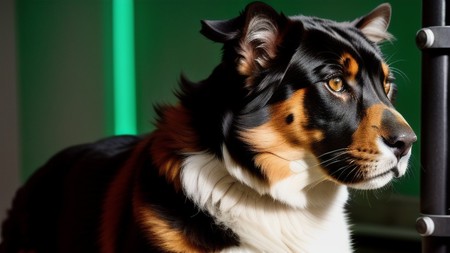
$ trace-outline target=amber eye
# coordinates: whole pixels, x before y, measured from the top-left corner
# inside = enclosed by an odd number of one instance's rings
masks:
[[[337,77],[330,79],[327,84],[329,85],[327,86],[333,91],[338,92],[342,92],[346,89],[345,88],[342,78],[338,77]]]

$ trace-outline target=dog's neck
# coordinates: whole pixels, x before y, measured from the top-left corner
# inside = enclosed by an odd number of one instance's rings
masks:
[[[350,252],[349,234],[344,210],[344,206],[348,196],[347,189],[330,181],[305,181],[305,185],[295,188],[300,189],[296,196],[304,201],[303,207],[289,205],[272,197],[273,188],[261,183],[249,182],[249,177],[245,175],[233,175],[233,165],[224,148],[224,161],[208,153],[202,153],[190,154],[185,161],[181,174],[181,180],[185,193],[203,210],[217,218],[217,222],[229,228],[239,236],[240,246],[223,252],[285,252]],[[331,242],[324,243],[323,237],[330,238]],[[242,169],[238,171],[246,171]]]

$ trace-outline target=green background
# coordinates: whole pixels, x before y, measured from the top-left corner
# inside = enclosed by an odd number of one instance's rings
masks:
[[[18,55],[21,156],[21,176],[24,180],[53,154],[66,146],[95,140],[113,134],[114,115],[112,97],[113,78],[112,73],[112,6],[110,1],[78,0],[17,0],[16,5]],[[153,104],[158,103],[175,103],[175,97],[172,92],[176,89],[180,74],[184,73],[189,79],[196,81],[205,78],[220,61],[221,45],[209,41],[199,33],[201,19],[226,19],[236,16],[250,1],[180,1],[168,0],[152,1],[136,0],[135,5],[135,51],[138,133],[144,133],[153,130]],[[387,61],[394,70],[399,91],[397,107],[419,136],[419,140],[414,146],[410,167],[407,175],[393,184],[394,193],[417,197],[419,193],[420,155],[420,52],[416,47],[414,41],[416,31],[421,28],[421,2],[417,0],[392,0],[393,14],[389,31],[396,37],[395,41],[381,45]],[[367,13],[384,1],[348,0],[344,1],[321,0],[300,0],[296,1],[265,1],[276,9],[288,15],[310,15],[342,21],[349,21]]]

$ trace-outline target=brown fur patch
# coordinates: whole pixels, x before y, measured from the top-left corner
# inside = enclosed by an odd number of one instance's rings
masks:
[[[176,191],[181,189],[180,174],[183,153],[190,152],[200,151],[197,145],[197,139],[195,133],[190,127],[190,114],[182,106],[164,108],[162,119],[158,124],[158,129],[148,138],[138,145],[131,158],[119,171],[117,175],[114,179],[107,193],[103,207],[104,213],[101,224],[101,236],[100,241],[102,253],[108,253],[115,252],[115,242],[120,238],[117,238],[121,218],[126,207],[124,206],[132,195],[133,183],[133,179],[135,172],[134,166],[139,155],[146,154],[150,155],[154,164],[159,170],[159,174],[165,177],[167,181],[173,185]],[[171,231],[162,219],[158,219],[148,210],[141,210],[144,205],[140,202],[133,203],[140,210],[136,213],[141,217],[141,221],[149,226],[155,225],[155,230],[148,231],[158,238],[163,238],[160,236],[169,236],[175,240],[165,247],[172,249],[178,248],[172,252],[200,252],[181,240],[182,237],[179,231]],[[145,221],[145,217],[149,217],[155,221]],[[173,153],[174,149],[181,153]],[[170,122],[176,122],[176,125]]]
[[[260,166],[269,183],[273,184],[293,174],[290,168],[290,162],[304,158],[305,154],[305,150],[309,149],[311,144],[323,139],[323,133],[318,130],[306,129],[307,116],[303,110],[303,102],[305,90],[298,90],[287,100],[274,105],[271,109],[271,119],[266,123],[260,126],[240,133],[242,139],[251,145],[255,151],[259,153],[255,158],[255,163]]]
[[[122,220],[126,206],[125,206],[131,196],[131,189],[133,189],[133,178],[136,172],[134,165],[139,155],[147,151],[148,139],[139,144],[134,151],[130,159],[118,172],[111,184],[106,194],[105,201],[103,205],[103,214],[101,218],[100,231],[100,243],[101,253],[109,253],[116,252],[116,246],[115,242],[121,238],[117,238],[120,233],[120,221]]]
[[[150,240],[156,245],[160,246],[165,252],[184,253],[199,253],[204,251],[190,242],[184,234],[184,232],[170,226],[164,218],[162,218],[147,205],[142,199],[139,188],[135,187],[133,202],[133,209],[134,217],[136,217],[142,229],[146,232],[148,240]]]
[[[168,107],[164,109],[162,120],[158,122],[157,129],[151,136],[152,144],[150,150],[152,160],[159,169],[159,174],[165,177],[177,190],[181,190],[180,175],[181,165],[183,153],[196,152],[201,151],[198,144],[196,132],[191,127],[190,114],[186,109],[181,106],[175,107]],[[173,151],[177,149],[177,153]]]

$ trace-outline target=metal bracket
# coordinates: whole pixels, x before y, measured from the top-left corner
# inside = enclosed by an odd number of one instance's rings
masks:
[[[450,26],[433,26],[429,27],[423,28],[418,31],[416,35],[416,40],[417,46],[421,49],[450,49]]]
[[[422,236],[450,237],[450,215],[423,215],[416,220],[416,229],[418,233]]]

